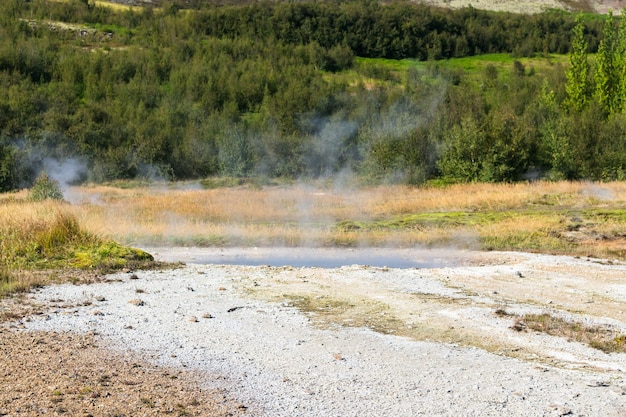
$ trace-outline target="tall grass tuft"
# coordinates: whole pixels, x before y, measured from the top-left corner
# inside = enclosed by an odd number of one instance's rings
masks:
[[[65,212],[58,212],[52,221],[44,226],[35,237],[36,244],[42,255],[49,257],[53,256],[63,247],[69,245],[87,243],[95,239],[81,229],[75,216]]]
[[[27,290],[34,285],[39,285],[45,282],[50,274],[44,271],[84,269],[106,272],[128,266],[139,267],[144,266],[153,261],[152,256],[143,251],[126,247],[109,240],[99,238],[97,235],[82,228],[78,219],[72,212],[69,205],[53,200],[48,200],[36,203],[27,198],[0,202],[0,295]]]

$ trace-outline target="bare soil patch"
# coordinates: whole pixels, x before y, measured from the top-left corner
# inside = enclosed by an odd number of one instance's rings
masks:
[[[110,416],[240,416],[245,414],[245,406],[232,400],[221,391],[201,389],[198,384],[199,380],[206,378],[185,370],[157,367],[130,353],[112,352],[93,334],[62,332],[24,332],[14,328],[0,327],[0,416],[25,416],[56,415],[105,417]],[[10,316],[5,310],[5,318],[22,316],[35,313],[40,309],[24,307]]]

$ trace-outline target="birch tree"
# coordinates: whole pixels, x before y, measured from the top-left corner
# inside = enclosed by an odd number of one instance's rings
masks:
[[[586,106],[588,100],[589,90],[588,76],[589,70],[587,51],[588,46],[584,36],[585,27],[581,13],[576,17],[576,24],[573,31],[572,49],[569,58],[570,65],[567,71],[567,79],[566,90],[568,97],[566,103],[567,107],[579,112]]]
[[[620,93],[621,81],[619,75],[619,55],[618,32],[613,14],[609,11],[608,17],[605,23],[603,31],[603,38],[600,42],[596,59],[595,80],[595,94],[598,102],[604,110],[610,114],[616,112],[620,107]]]

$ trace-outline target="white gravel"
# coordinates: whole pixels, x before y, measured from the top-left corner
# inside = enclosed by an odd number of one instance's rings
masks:
[[[134,351],[155,363],[184,367],[207,373],[205,386],[223,389],[247,406],[252,416],[360,416],[580,416],[626,416],[626,383],[621,372],[604,372],[580,369],[570,370],[494,354],[478,348],[422,341],[382,334],[363,328],[316,328],[308,317],[286,303],[272,303],[250,298],[238,285],[243,278],[272,270],[255,267],[190,264],[174,271],[143,271],[111,275],[112,282],[84,286],[68,285],[52,286],[37,291],[35,298],[52,306],[48,313],[23,322],[27,329],[84,332],[95,332],[114,348]],[[455,293],[435,279],[421,276],[426,287]],[[348,267],[326,271],[350,278],[360,270]],[[390,270],[389,276],[407,276],[408,272]]]

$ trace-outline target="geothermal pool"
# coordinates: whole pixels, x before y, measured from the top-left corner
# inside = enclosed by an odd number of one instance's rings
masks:
[[[182,248],[144,248],[158,259],[173,262],[181,262],[199,264],[207,264],[280,267],[287,266],[297,268],[337,268],[354,265],[407,269],[414,268],[436,268],[449,266],[464,265],[467,261],[467,253],[456,249],[447,250],[439,249],[435,250],[419,248],[415,249],[397,248],[309,248],[299,247],[295,248],[279,247],[239,248],[200,248],[194,247]]]

